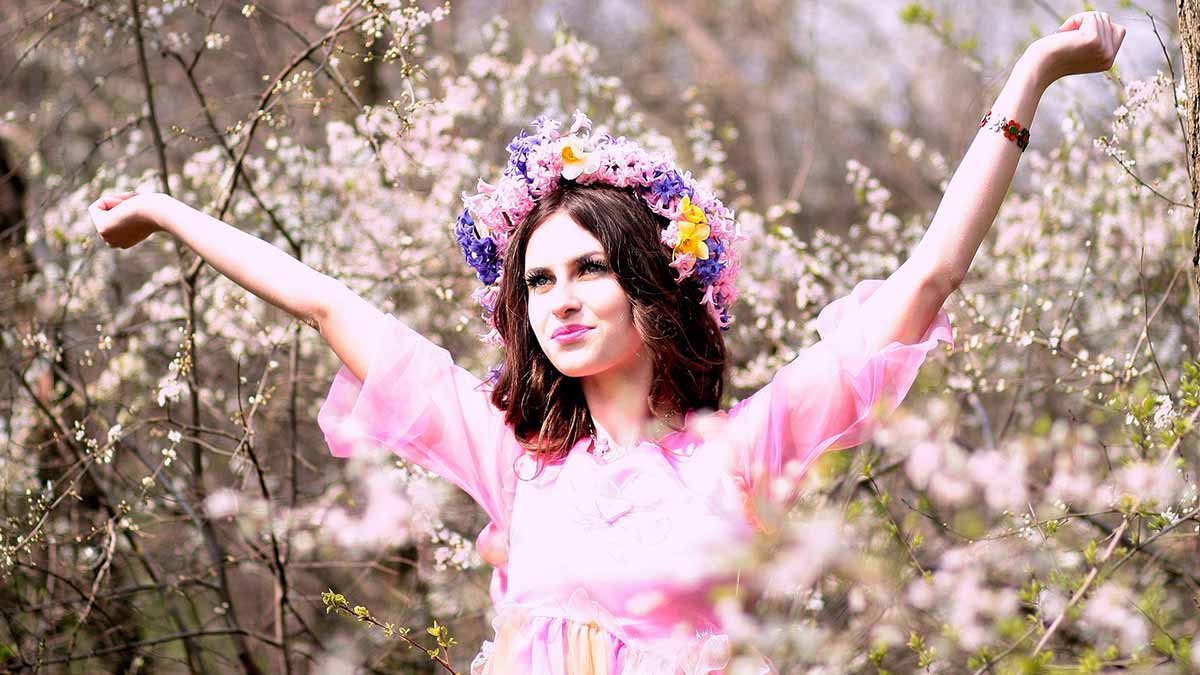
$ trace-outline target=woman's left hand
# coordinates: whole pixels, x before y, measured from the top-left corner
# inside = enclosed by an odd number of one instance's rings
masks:
[[[1045,86],[1068,75],[1102,72],[1111,68],[1126,33],[1126,28],[1112,21],[1106,12],[1090,11],[1073,15],[1053,34],[1043,37],[1029,46],[1026,54],[1037,61]]]

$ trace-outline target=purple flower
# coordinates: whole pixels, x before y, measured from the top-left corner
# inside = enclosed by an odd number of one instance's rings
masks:
[[[651,193],[658,199],[661,206],[666,207],[672,199],[685,195],[694,198],[693,190],[685,184],[682,178],[676,170],[664,171],[656,169],[654,173],[653,181],[650,187]]]
[[[495,244],[490,236],[480,239],[475,227],[475,223],[468,210],[464,210],[455,223],[455,236],[463,251],[464,257],[469,265],[475,269],[478,277],[486,286],[495,282],[499,275],[500,269],[500,262]]]
[[[500,376],[503,371],[503,360],[498,365],[489,368],[487,372],[486,376],[483,380],[483,384],[489,387],[494,388],[498,381]]]
[[[508,163],[503,174],[514,177],[521,176],[528,183],[532,182],[527,170],[528,157],[533,148],[539,145],[541,141],[540,137],[527,135],[522,129],[518,136],[514,137],[506,149],[510,154]]]
[[[699,259],[695,261],[694,270],[705,287],[715,282],[726,265],[720,254],[724,252],[724,247],[720,241],[714,237],[710,237],[706,242],[709,250],[709,257],[705,259]]]

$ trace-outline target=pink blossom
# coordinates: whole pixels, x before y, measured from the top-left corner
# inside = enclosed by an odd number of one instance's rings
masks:
[[[973,488],[970,482],[954,474],[939,472],[932,476],[929,489],[930,497],[943,505],[952,507],[964,505],[970,500],[973,493]]]
[[[915,487],[921,490],[926,490],[932,477],[942,462],[943,454],[938,444],[930,441],[924,441],[915,446],[910,452],[905,465],[906,472]]]
[[[988,506],[995,511],[1020,509],[1027,500],[1027,490],[1025,484],[1025,460],[1020,455],[1013,453],[1002,453],[997,450],[984,450],[971,455],[967,465],[967,471],[975,483],[982,489]]]
[[[393,470],[371,472],[363,481],[367,492],[365,499],[367,506],[361,517],[354,517],[342,508],[336,508],[328,514],[323,525],[326,531],[332,532],[340,545],[349,548],[368,548],[399,545],[407,539],[410,531],[411,503],[397,487],[398,472]]]
[[[1129,497],[1140,503],[1146,504],[1153,502],[1159,509],[1165,509],[1172,505],[1182,493],[1184,484],[1176,469],[1171,465],[1158,462],[1139,461],[1123,467],[1115,472],[1113,479],[1103,484],[1096,494],[1097,508],[1108,508],[1117,504],[1122,497]]]
[[[683,254],[669,264],[676,270],[678,275],[678,281],[686,278],[692,274],[694,269],[695,257],[690,254]]]
[[[206,513],[213,519],[218,519],[235,515],[239,512],[239,494],[231,489],[225,488],[221,488],[210,494],[205,500],[204,504]]]
[[[1047,489],[1049,495],[1057,498],[1068,504],[1085,503],[1093,495],[1096,488],[1094,481],[1088,472],[1077,470],[1072,456],[1063,452],[1055,457],[1055,471],[1051,482]]]
[[[842,552],[846,538],[842,520],[834,511],[817,513],[806,521],[790,525],[785,548],[772,558],[764,571],[765,589],[771,593],[790,594],[809,588],[826,568]]]
[[[1111,582],[1100,587],[1091,598],[1087,600],[1083,609],[1082,620],[1093,628],[1116,634],[1119,638],[1124,651],[1131,652],[1146,644],[1149,638],[1149,628],[1143,616],[1133,605],[1134,599],[1128,596],[1128,593],[1119,589]]]

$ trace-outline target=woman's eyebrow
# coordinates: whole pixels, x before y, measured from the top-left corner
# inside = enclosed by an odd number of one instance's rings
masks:
[[[604,252],[600,250],[595,250],[583,254],[575,258],[571,263],[576,266],[597,255],[603,256]],[[537,267],[526,269],[526,275],[543,274],[550,274],[549,268],[545,267]]]

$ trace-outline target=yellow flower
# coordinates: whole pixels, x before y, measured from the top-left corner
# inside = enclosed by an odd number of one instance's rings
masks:
[[[691,203],[689,195],[683,195],[680,205],[680,212],[688,222],[700,225],[706,224],[706,218],[702,209],[698,206]],[[707,227],[705,236],[707,238]]]
[[[680,212],[684,217],[678,224],[679,239],[674,251],[680,254],[690,254],[697,259],[706,259],[710,256],[706,242],[710,232],[703,210],[690,202],[690,198],[686,195],[681,199]]]

